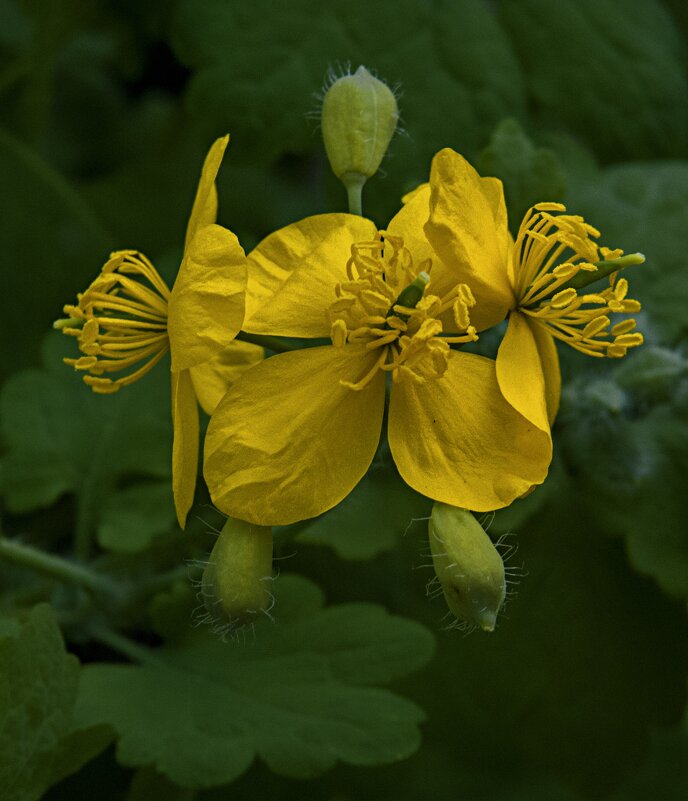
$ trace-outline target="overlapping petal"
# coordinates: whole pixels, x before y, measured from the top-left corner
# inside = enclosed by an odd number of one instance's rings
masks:
[[[419,384],[409,382],[395,385],[392,390],[389,420],[389,441],[394,460],[404,480],[416,490],[436,500],[476,511],[487,511],[504,507],[544,480],[551,458],[551,440],[548,433],[541,431],[517,412],[501,395],[497,381],[494,362],[484,357],[452,350],[447,373],[440,379]]]
[[[198,408],[195,394],[189,371],[171,372],[172,402],[172,416],[174,433],[172,466],[173,492],[176,512],[180,527],[184,528],[188,512],[193,502],[197,475],[199,438],[199,429]]]
[[[216,407],[228,389],[246,370],[262,361],[264,357],[264,348],[241,341],[235,340],[208,361],[190,368],[190,372],[196,397],[203,410],[209,415],[213,413]]]
[[[211,224],[200,228],[187,248],[169,301],[168,325],[173,371],[180,371],[207,361],[231,342],[241,328],[244,316],[244,296],[247,272],[245,254],[235,235],[219,225]]]
[[[447,269],[455,275],[454,282],[463,281],[469,285],[478,303],[471,313],[472,322],[480,331],[502,321],[515,303],[514,294],[507,274],[510,240],[500,182],[495,179],[482,179],[466,160],[453,150],[444,149],[434,157],[431,168],[429,218],[425,226],[427,238]]]
[[[211,147],[205,159],[186,231],[185,244],[185,250],[187,249],[199,229],[215,222],[217,217],[217,210],[218,202],[215,181],[227,146],[229,142],[229,134],[216,140]]]
[[[541,326],[526,317],[536,344],[545,382],[545,399],[550,427],[553,424],[559,409],[561,394],[561,373],[557,347],[554,338]]]
[[[351,245],[357,242],[372,240],[377,232],[373,221],[351,214],[324,214],[310,217],[281,229],[266,237],[248,256],[248,277],[246,315],[244,330],[251,333],[299,337],[329,337],[331,327],[326,311],[335,298],[335,285],[347,279],[346,264],[351,255]]]
[[[379,441],[385,394],[385,375],[381,370],[363,390],[355,391],[340,385],[341,379],[354,383],[370,370],[378,356],[358,346],[335,347],[327,346],[299,350],[275,356],[250,369],[230,389],[215,410],[206,436],[204,474],[214,502],[226,514],[260,525],[285,525],[315,516],[335,506],[352,490],[368,469]]]
[[[500,345],[496,361],[496,372],[500,390],[508,402],[523,416],[543,431],[550,431],[550,426],[546,400],[545,377],[538,346],[527,318],[517,311],[513,311],[510,316],[506,333]]]

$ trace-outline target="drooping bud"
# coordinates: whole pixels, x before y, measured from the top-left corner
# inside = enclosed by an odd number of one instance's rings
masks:
[[[366,180],[377,172],[397,125],[399,114],[395,95],[386,84],[370,74],[365,67],[360,66],[354,74],[347,74],[333,82],[324,95],[322,110],[322,130],[325,147],[333,172],[344,184],[348,192],[350,212],[361,214],[361,191]]]
[[[232,518],[228,518],[212,550],[202,577],[201,592],[205,606],[216,630],[232,631],[247,623],[255,622],[260,614],[268,610],[272,601],[271,593],[273,541],[271,528],[252,524]]]
[[[434,567],[450,611],[460,620],[476,624],[485,631],[494,631],[497,615],[506,595],[506,585],[504,564],[495,546],[471,512],[436,501],[433,507],[429,524],[429,538]]]

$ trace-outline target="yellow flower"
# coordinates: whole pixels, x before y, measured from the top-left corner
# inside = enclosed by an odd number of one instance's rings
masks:
[[[501,391],[512,406],[541,430],[548,431],[558,409],[561,381],[555,338],[592,357],[620,357],[644,340],[631,318],[613,325],[609,314],[637,312],[641,304],[627,298],[628,282],[611,270],[624,251],[600,247],[593,240],[601,234],[581,217],[565,214],[566,207],[558,203],[539,203],[526,213],[515,242],[509,233],[502,184],[497,178],[482,178],[458,153],[446,148],[434,157],[429,185],[420,186],[409,198],[408,204],[429,219],[424,228],[428,241],[455,276],[469,285],[478,303],[472,319],[479,331],[509,318],[508,327],[497,356],[497,377]],[[608,287],[596,292],[578,291],[596,271],[603,277],[609,275]],[[639,254],[622,258],[621,262],[640,263],[645,259]]]
[[[218,208],[215,180],[229,139],[228,135],[214,142],[204,163],[187,229],[183,255],[177,278],[171,292],[148,258],[135,250],[115,251],[86,291],[78,295],[77,304],[63,307],[69,318],[56,324],[65,334],[76,336],[83,357],[64,360],[78,370],[85,371],[84,381],[97,393],[111,394],[141,378],[170,350],[171,356],[172,412],[174,431],[173,458],[173,490],[178,520],[182,528],[193,500],[197,471],[199,427],[197,401],[210,414],[237,371],[237,362],[256,361],[262,351],[245,343],[232,343],[243,322],[247,274],[245,254],[234,234],[215,223]],[[132,370],[113,379],[108,375]]]
[[[243,375],[229,390],[212,415],[205,444],[205,476],[215,505],[232,516],[260,525],[288,524],[320,514],[340,502],[366,473],[378,446],[383,421],[387,376],[391,377],[388,435],[392,455],[404,481],[428,497],[458,506],[483,511],[505,506],[545,478],[551,455],[551,440],[508,405],[499,391],[494,361],[449,347],[477,338],[468,316],[474,301],[468,288],[435,257],[423,236],[424,217],[413,215],[408,205],[393,218],[386,231],[378,231],[372,221],[349,214],[327,214],[311,217],[271,234],[250,253],[245,330],[249,333],[304,338],[330,338],[332,343],[273,356]]]

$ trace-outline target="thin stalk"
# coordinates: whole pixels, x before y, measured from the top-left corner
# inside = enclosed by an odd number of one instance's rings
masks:
[[[117,588],[108,578],[95,572],[83,565],[45,552],[32,546],[20,543],[0,536],[0,559],[5,559],[29,568],[46,576],[68,584],[75,584],[95,593],[105,593],[113,595],[117,593]]]

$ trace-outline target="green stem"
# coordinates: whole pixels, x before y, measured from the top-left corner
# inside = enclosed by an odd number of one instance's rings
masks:
[[[99,626],[90,628],[89,633],[91,638],[128,657],[131,661],[143,663],[157,662],[161,661],[155,655],[152,649],[137,643],[125,636],[115,631],[104,626]]]
[[[95,593],[104,593],[115,595],[117,590],[114,584],[106,577],[96,573],[85,566],[45,552],[39,549],[0,536],[0,557],[29,568],[49,577],[65,583],[75,584]]]
[[[342,175],[341,179],[347,191],[349,211],[349,213],[361,216],[363,215],[362,206],[362,190],[367,178],[367,177],[359,173],[350,172]]]
[[[278,337],[269,336],[257,334],[252,334],[241,331],[235,339],[245,342],[260,346],[276,353],[282,353],[291,351],[297,349],[289,343]]]

